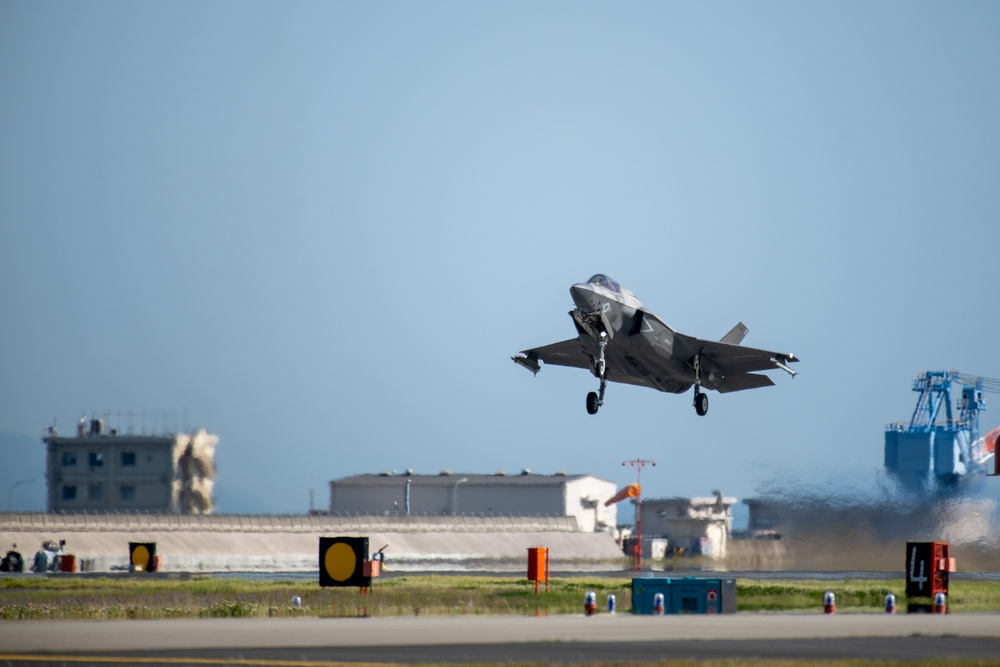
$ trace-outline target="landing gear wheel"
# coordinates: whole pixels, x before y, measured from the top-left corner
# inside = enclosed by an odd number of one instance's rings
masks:
[[[600,403],[598,395],[596,392],[591,392],[587,394],[586,404],[588,413],[592,415],[597,413],[600,406]]]
[[[699,392],[695,396],[695,401],[694,401],[696,412],[699,416],[705,416],[708,411],[708,405],[709,403],[707,394]]]

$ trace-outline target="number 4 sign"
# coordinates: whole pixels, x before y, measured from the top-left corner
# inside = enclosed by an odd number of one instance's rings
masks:
[[[948,573],[954,570],[954,560],[949,557],[949,546],[947,542],[908,542],[906,546],[906,597],[932,597],[938,593],[948,593]]]
[[[909,552],[909,564],[907,580],[907,596],[929,596],[928,579],[926,575],[930,550],[922,547],[930,546],[925,544],[920,544],[908,543],[907,548]]]

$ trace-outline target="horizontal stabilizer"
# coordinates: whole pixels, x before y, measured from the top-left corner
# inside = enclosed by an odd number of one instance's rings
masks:
[[[739,345],[748,333],[748,328],[741,322],[740,322],[732,328],[720,341],[720,342],[733,345]]]
[[[719,393],[726,393],[770,386],[774,385],[773,381],[767,376],[751,373],[728,375],[718,388]]]

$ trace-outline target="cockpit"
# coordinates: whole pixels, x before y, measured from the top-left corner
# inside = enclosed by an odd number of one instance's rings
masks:
[[[585,283],[578,285],[582,288],[588,286],[584,291],[596,291],[599,297],[600,292],[593,289],[599,287],[604,290],[604,296],[612,299],[632,308],[642,308],[643,306],[633,293],[605,274],[595,274]],[[583,300],[590,300],[589,295]],[[574,300],[580,305],[575,296]]]
[[[621,293],[620,285],[614,280],[603,274],[596,274],[586,282],[600,286],[616,293]]]

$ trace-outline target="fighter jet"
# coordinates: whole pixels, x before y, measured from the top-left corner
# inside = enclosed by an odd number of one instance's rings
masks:
[[[596,414],[604,402],[607,381],[631,384],[679,394],[694,386],[694,406],[698,415],[705,416],[708,410],[708,396],[701,389],[711,389],[724,393],[774,385],[770,377],[753,372],[777,368],[796,376],[788,364],[799,360],[793,355],[740,346],[749,329],[740,322],[718,342],[703,340],[677,332],[646,309],[634,294],[606,275],[597,274],[584,283],[574,284],[569,290],[576,307],[569,312],[577,331],[577,338],[523,351],[512,358],[515,363],[537,374],[541,363],[587,369],[599,380],[599,391],[587,394],[586,405],[589,414]]]

